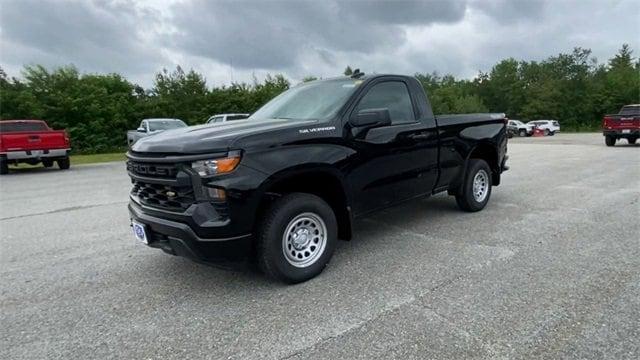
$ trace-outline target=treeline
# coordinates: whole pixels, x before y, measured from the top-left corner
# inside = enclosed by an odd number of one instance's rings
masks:
[[[179,67],[170,72],[166,70],[156,74],[152,88],[145,89],[116,74],[82,74],[73,65],[50,70],[40,66],[25,66],[21,79],[10,78],[0,68],[0,119],[45,119],[55,129],[67,129],[71,134],[74,150],[78,152],[103,152],[121,149],[125,146],[126,130],[136,128],[142,118],[155,117],[171,117],[183,119],[190,124],[200,124],[212,114],[236,112],[253,112],[266,102],[292,85],[283,75],[269,76],[261,82],[254,79],[253,84],[235,83],[230,86],[214,87],[207,86],[204,76],[191,70],[186,72]],[[576,48],[571,54],[560,54],[539,62],[508,59],[501,61],[487,73],[480,72],[474,80],[458,79],[450,75],[441,76],[436,73],[415,74],[428,93],[436,113],[504,112],[511,118],[525,120],[546,118],[560,120],[564,130],[594,130],[598,128],[603,114],[615,112],[624,104],[640,102],[640,61],[633,58],[631,49],[625,44],[606,64],[598,63],[591,55],[591,50]],[[312,75],[302,81],[315,80]],[[344,73],[352,71],[349,66]]]

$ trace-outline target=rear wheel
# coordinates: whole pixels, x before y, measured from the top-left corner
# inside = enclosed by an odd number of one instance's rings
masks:
[[[287,283],[299,283],[310,279],[321,273],[331,258],[337,241],[337,220],[331,207],[321,198],[312,194],[300,193],[292,193],[284,196],[273,203],[269,209],[257,233],[257,243],[258,265],[263,272],[271,277]]]
[[[526,137],[527,134],[525,129],[521,129],[520,131],[519,129],[519,136],[522,137]]]
[[[45,168],[49,168],[53,166],[53,161],[48,159],[44,159],[43,158],[42,163]]]
[[[70,168],[70,161],[69,157],[67,157],[57,160],[58,167],[62,170],[65,170]]]
[[[8,169],[8,164],[6,160],[4,160],[0,159],[0,175],[3,175],[8,174],[9,170]]]
[[[637,140],[637,138],[633,137],[635,138],[628,138],[628,143],[631,144],[635,144]]]
[[[614,146],[616,142],[616,138],[612,136],[608,135],[606,135],[605,138],[605,142],[606,146]]]
[[[550,133],[549,129],[544,129],[543,134],[544,132],[544,136],[548,136]]]
[[[456,195],[456,201],[461,210],[470,212],[474,212],[482,210],[488,202],[491,194],[492,183],[491,174],[491,170],[486,161],[479,159],[470,159],[461,192]]]

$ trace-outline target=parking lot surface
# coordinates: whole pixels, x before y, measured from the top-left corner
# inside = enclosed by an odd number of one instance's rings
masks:
[[[110,358],[163,359],[208,358],[364,359],[377,358],[581,358],[638,359],[640,351],[640,147],[624,145],[607,148],[600,134],[559,134],[553,137],[509,140],[510,167],[485,210],[474,214],[459,212],[452,197],[441,195],[406,203],[357,222],[353,241],[340,243],[329,266],[319,277],[295,286],[281,285],[255,272],[220,271],[134,243],[126,207],[130,184],[122,162],[74,167],[68,171],[49,169],[22,170],[0,178],[0,359],[62,358],[67,359]]]

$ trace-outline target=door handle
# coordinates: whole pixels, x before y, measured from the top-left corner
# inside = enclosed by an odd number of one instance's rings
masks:
[[[408,137],[413,140],[427,140],[431,138],[431,134],[427,133],[420,133],[416,134],[410,134]]]

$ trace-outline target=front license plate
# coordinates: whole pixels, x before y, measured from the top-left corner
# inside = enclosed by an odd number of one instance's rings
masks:
[[[148,240],[146,234],[145,225],[132,221],[132,228],[134,235],[135,239],[145,244],[148,244]]]
[[[622,133],[629,133],[632,131],[629,129],[626,129],[622,130]]]

